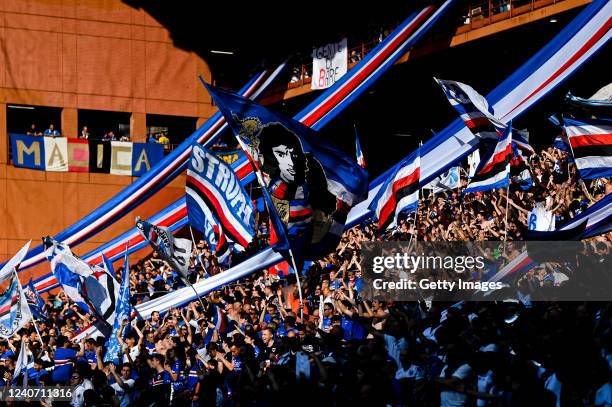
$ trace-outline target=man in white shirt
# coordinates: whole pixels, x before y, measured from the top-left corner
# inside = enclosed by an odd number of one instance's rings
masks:
[[[93,388],[91,381],[82,377],[79,372],[75,371],[71,374],[70,381],[70,386],[76,386],[73,392],[71,403],[71,406],[76,407],[82,407],[84,403],[84,395],[85,391]]]
[[[130,405],[133,400],[135,380],[131,376],[131,368],[129,364],[122,364],[120,371],[120,376],[117,372],[114,364],[110,364],[109,367],[111,373],[115,379],[116,382],[110,386],[115,390],[116,395],[120,402],[120,407],[125,407]]]

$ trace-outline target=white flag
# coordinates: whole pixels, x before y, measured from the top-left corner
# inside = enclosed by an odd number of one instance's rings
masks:
[[[22,386],[25,387],[27,386],[28,376],[28,357],[27,353],[28,351],[26,342],[22,338],[21,346],[18,358],[16,362],[15,370],[14,371],[13,378],[17,378],[23,370],[23,379]]]
[[[14,269],[16,269],[23,260],[27,254],[29,247],[31,243],[31,239],[29,242],[25,244],[15,256],[5,263],[5,264],[0,271],[0,283],[12,275]]]
[[[311,89],[325,89],[331,86],[347,72],[348,66],[347,39],[345,38],[340,41],[328,44],[322,47],[313,49],[312,55],[313,63]]]
[[[468,165],[469,169],[468,174],[469,178],[472,178],[474,175],[477,167],[480,162],[480,157],[479,150],[476,150],[468,156]]]

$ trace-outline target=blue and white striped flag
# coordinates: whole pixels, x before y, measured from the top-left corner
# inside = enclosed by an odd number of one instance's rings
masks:
[[[51,264],[52,271],[65,293],[80,307],[85,311],[94,315],[111,326],[114,322],[116,314],[116,301],[119,295],[119,285],[113,276],[104,269],[88,264],[73,254],[68,246],[47,237],[43,239],[46,249],[45,253]]]
[[[493,189],[506,187],[509,183],[510,163],[510,159],[513,153],[511,143],[512,135],[511,125],[506,128],[503,135],[494,146],[481,161],[474,176],[463,193],[485,191]]]

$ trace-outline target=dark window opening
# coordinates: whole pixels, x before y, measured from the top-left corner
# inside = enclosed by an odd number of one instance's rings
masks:
[[[188,117],[165,115],[147,114],[147,142],[152,136],[157,138],[165,136],[169,141],[169,146],[174,146],[179,144],[188,137],[195,131],[196,127],[197,118],[193,117]]]
[[[44,133],[45,130],[49,129],[52,123],[56,131],[61,132],[61,108],[23,105],[9,104],[7,106],[7,132],[9,133],[38,135]]]
[[[80,138],[86,126],[86,130],[89,134],[89,138],[96,139],[106,139],[119,141],[120,140],[129,141],[130,131],[130,113],[122,112],[103,111],[95,110],[87,110],[83,109],[78,111],[78,134]]]

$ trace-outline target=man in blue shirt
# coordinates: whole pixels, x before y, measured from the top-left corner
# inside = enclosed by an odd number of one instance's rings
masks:
[[[86,361],[90,365],[93,370],[97,367],[97,360],[96,353],[95,349],[96,343],[95,339],[91,338],[88,338],[85,342],[85,350],[84,355],[81,359]]]
[[[55,130],[54,124],[50,123],[49,128],[44,131],[44,136],[52,137],[56,137],[60,136],[60,132],[56,129]]]
[[[150,356],[148,362],[150,367],[154,370],[154,374],[151,380],[150,385],[153,391],[152,393],[153,399],[159,402],[163,405],[168,403],[170,394],[170,387],[172,380],[170,373],[165,368],[165,357],[160,354],[155,354]],[[166,400],[166,403],[162,402]]]
[[[3,340],[1,341],[0,342],[0,361],[3,365],[4,364],[6,363],[6,359],[10,356],[14,356],[14,352],[10,349],[8,349],[8,342],[4,340]]]
[[[54,383],[59,383],[64,384],[69,382],[73,367],[73,363],[78,358],[85,355],[83,342],[81,342],[79,351],[70,348],[71,343],[66,336],[61,335],[57,337],[56,345],[56,349],[53,357],[55,365],[52,375],[52,379]]]

